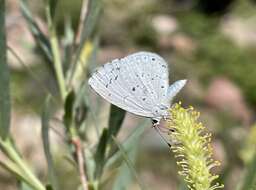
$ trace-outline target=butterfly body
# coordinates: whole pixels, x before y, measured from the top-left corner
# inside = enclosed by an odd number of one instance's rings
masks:
[[[88,82],[91,87],[100,95],[105,99],[111,103],[127,111],[140,116],[149,117],[159,122],[161,118],[165,118],[168,117],[168,111],[172,99],[181,89],[186,84],[186,80],[177,81],[169,87],[168,65],[160,56],[154,53],[146,52],[138,52],[120,59],[116,59],[109,63],[105,64],[96,71],[91,77]]]

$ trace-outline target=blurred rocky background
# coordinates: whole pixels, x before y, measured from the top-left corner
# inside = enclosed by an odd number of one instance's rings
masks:
[[[215,158],[222,162],[221,168],[218,172],[227,190],[234,189],[244,170],[244,166],[249,162],[256,149],[255,117],[256,113],[256,1],[250,0],[131,0],[105,0],[101,19],[99,24],[100,38],[98,57],[98,63],[104,63],[114,58],[121,57],[133,52],[144,50],[156,52],[163,56],[169,64],[171,82],[180,79],[187,78],[189,82],[174,101],[182,101],[185,106],[191,105],[201,112],[201,118],[206,127],[213,133],[213,146]],[[22,64],[10,53],[8,57],[11,73],[12,103],[13,107],[12,130],[17,143],[40,176],[44,179],[45,159],[42,153],[42,143],[40,139],[40,114],[46,92],[45,88],[55,92],[56,85],[45,67],[45,61],[36,47],[33,38],[27,29],[27,25],[20,12],[18,0],[8,0],[7,5],[8,10],[6,24],[8,39],[8,44],[18,55],[24,64]],[[137,168],[145,184],[153,189],[170,190],[178,189],[178,178],[176,174],[177,169],[174,162],[170,160],[168,148],[149,126],[142,140],[137,159]],[[70,18],[73,28],[77,26],[81,4],[81,0],[61,0],[57,8],[58,34],[63,35],[65,19]],[[63,179],[63,190],[72,189],[72,184],[77,183],[78,179],[70,179],[71,170],[60,162],[59,174]],[[42,6],[43,1],[30,1],[41,29],[46,32]],[[0,170],[0,189],[10,190],[15,189],[12,181],[8,174]],[[61,145],[63,130],[52,134],[53,141],[56,145],[55,152],[60,158],[64,155]],[[125,125],[133,127],[135,116],[130,115],[126,119]]]

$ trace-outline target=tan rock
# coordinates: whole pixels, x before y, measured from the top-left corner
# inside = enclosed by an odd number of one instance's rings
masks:
[[[221,31],[227,36],[233,40],[234,42],[243,47],[250,46],[256,46],[256,18],[255,16],[246,18],[240,18],[234,16],[230,16],[224,18],[221,25]]]
[[[250,122],[252,118],[252,114],[246,103],[244,99],[241,91],[238,86],[237,86],[229,80],[227,78],[219,77],[220,78],[215,78],[211,83],[208,89],[207,93],[205,97],[205,100],[209,105],[214,107],[222,111],[226,111],[230,113],[230,115],[241,121],[243,124],[248,125]]]
[[[155,16],[152,20],[152,25],[155,30],[160,34],[158,35],[168,35],[176,31],[178,27],[178,26],[177,22],[175,18],[168,15],[157,15],[159,16]]]

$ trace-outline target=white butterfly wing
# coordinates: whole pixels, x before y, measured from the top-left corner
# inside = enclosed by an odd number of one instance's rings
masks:
[[[139,115],[147,117],[153,117],[152,109],[164,99],[167,94],[168,82],[168,70],[166,62],[159,56],[153,53],[145,52],[138,52],[140,53],[135,53],[124,58],[119,60],[118,59],[114,60],[110,63],[108,63],[98,69],[92,76],[89,80],[89,85],[99,94],[108,101],[113,104],[129,112]]]
[[[158,54],[147,52],[140,52],[128,56],[123,59],[128,59],[129,61],[128,62],[131,68],[133,68],[134,72],[136,75],[134,78],[139,81],[143,83],[144,87],[146,90],[144,95],[151,98],[151,105],[146,102],[145,107],[150,106],[152,107],[150,109],[154,108],[155,106],[165,102],[165,98],[166,99],[169,82],[168,70],[168,66],[164,59],[157,55]]]
[[[113,62],[105,64],[104,66],[99,68],[92,76],[89,80],[88,82],[91,87],[100,95],[105,99],[111,103],[129,112],[139,115],[147,117],[152,117],[152,114],[150,110],[146,110],[135,100],[134,95],[133,95],[128,91],[126,78],[130,78],[123,76],[124,74],[125,73],[120,71],[125,69],[124,67],[120,65],[120,61],[116,60],[113,61]]]
[[[175,82],[171,85],[170,86],[169,88],[168,86],[167,97],[167,102],[169,102],[169,104],[172,100],[185,85],[187,81],[188,80],[183,79],[185,80],[179,80]]]

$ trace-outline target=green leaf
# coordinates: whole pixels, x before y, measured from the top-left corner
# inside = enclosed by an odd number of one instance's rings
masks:
[[[89,112],[88,115],[89,117],[85,120],[93,126],[97,136],[97,140],[98,139],[100,138],[100,134],[101,130],[100,129],[100,125],[101,121],[98,118],[98,117],[101,113],[102,109],[101,108],[100,97],[97,97],[95,98],[91,96],[89,96],[89,92],[84,93],[83,99],[84,105],[85,103],[88,107]],[[88,84],[84,84],[82,88],[88,89],[88,92],[89,90],[89,86]]]
[[[58,0],[47,0],[49,1],[50,13],[50,14],[52,18],[53,21],[55,16],[56,11],[57,3],[58,5]]]
[[[84,47],[86,43],[90,38],[93,39],[93,37],[97,36],[96,27],[99,22],[98,22],[102,8],[102,0],[89,0],[86,13],[86,17],[83,22],[81,28],[82,28],[80,32],[81,32],[80,41],[79,45],[76,51],[75,59],[74,63],[70,69],[70,80],[72,80],[74,76],[76,69],[80,61],[80,58]]]
[[[11,172],[13,171],[17,173],[18,175],[15,177],[19,177],[19,176],[23,177],[22,179],[26,180],[27,184],[31,185],[34,189],[41,190],[45,190],[45,189],[41,182],[34,174],[27,165],[20,155],[16,150],[11,139],[9,138],[5,139],[4,141],[0,139],[0,147],[1,149],[10,160],[12,161],[7,167],[10,166],[10,168],[5,168],[11,170],[7,170]],[[15,167],[12,167],[12,163]],[[6,164],[6,163],[7,162],[3,163]],[[6,166],[4,165],[3,165],[4,167]],[[16,168],[18,169],[16,170],[15,168]]]
[[[95,156],[96,165],[95,176],[96,177],[102,176],[101,175],[105,164],[106,152],[107,144],[110,143],[112,143],[112,136],[116,136],[119,130],[124,119],[125,113],[125,111],[113,105],[111,105],[111,109],[109,121],[109,127],[108,129],[104,129],[99,142]]]
[[[122,144],[118,142],[118,140],[114,137],[112,137],[115,143],[118,147],[124,159],[124,160],[126,163],[131,172],[137,181],[139,185],[142,190],[146,188],[145,187],[136,171],[135,167],[133,163],[130,159],[126,151],[122,145]],[[135,146],[134,148],[136,148]]]
[[[110,149],[109,154],[111,154],[116,150],[116,146],[117,145],[113,144],[112,136],[116,137],[120,129],[125,116],[125,114],[126,112],[122,109],[116,106],[111,104],[111,108],[109,121],[108,125],[109,127],[108,140],[110,145]],[[108,156],[109,158],[109,155]]]
[[[8,46],[7,45],[7,50],[15,57],[19,64],[23,67],[24,71],[26,71],[28,75],[30,75],[33,81],[34,80],[37,84],[37,85],[41,87],[45,92],[51,94],[51,92],[48,86],[45,86],[47,85],[40,80],[43,80],[38,77],[38,76],[30,66],[26,65],[26,64],[12,47]],[[56,99],[55,101],[57,101]]]
[[[86,99],[88,95],[87,93],[88,89],[86,85],[82,85],[78,90],[78,91],[76,95],[75,103],[74,104],[74,108],[76,112],[75,115],[75,119],[74,117],[77,126],[79,126],[84,122],[87,117],[88,109]],[[85,134],[85,131],[84,132]]]
[[[112,188],[112,190],[123,190],[128,189],[129,186],[132,181],[132,173],[131,171],[125,162],[124,161],[119,169],[118,169],[119,171],[116,178],[115,179],[114,184]],[[137,142],[133,143],[135,145],[132,150],[131,148],[128,152],[128,156],[130,160],[134,163],[136,158],[138,141],[135,141]],[[125,147],[124,148],[125,150]]]
[[[58,185],[56,172],[54,168],[53,160],[50,149],[50,148],[49,129],[51,112],[50,113],[51,107],[51,100],[50,96],[48,96],[45,103],[43,111],[41,120],[42,122],[42,135],[43,145],[44,151],[48,166],[49,181],[50,181],[55,190],[57,190],[59,189],[59,185]]]
[[[122,109],[112,104],[111,105],[110,117],[109,122],[109,128],[108,139],[111,139],[112,136],[116,136],[118,133],[121,127],[121,125],[124,119],[125,115],[126,112]]]
[[[33,36],[39,47],[45,55],[48,61],[51,63],[53,62],[53,57],[49,40],[47,38],[39,27],[35,21],[33,16],[27,4],[27,0],[20,0],[20,5],[22,14],[28,24],[30,32],[31,32]],[[52,64],[49,64],[51,71],[54,72],[54,70]]]
[[[98,19],[99,19],[102,7],[102,0],[89,0],[88,6],[87,10],[88,10],[86,17],[84,21],[82,30],[81,34],[81,44],[85,44],[84,43],[93,33],[96,27],[97,22],[98,24]]]
[[[71,91],[67,96],[65,101],[65,105],[64,122],[65,126],[69,129],[71,127],[73,120],[73,107],[75,99],[75,95],[74,91]]]
[[[2,162],[1,160],[0,162],[0,166],[4,169],[9,172],[14,176],[16,177],[16,179],[20,180],[22,184],[24,184],[25,187],[28,187],[26,189],[22,187],[21,186],[22,190],[30,190],[32,189],[27,186],[28,184],[31,187],[36,188],[36,186],[34,186],[33,182],[32,182],[28,179],[26,175],[24,175],[24,174],[17,165],[12,162],[8,161]]]
[[[182,179],[181,178],[180,183],[178,187],[178,190],[188,190],[188,188],[185,183],[184,183]]]
[[[23,182],[20,182],[20,190],[33,190],[30,186]]]
[[[256,171],[255,173],[256,169],[256,154],[254,154],[254,157],[251,162],[247,167],[247,170],[245,174],[243,184],[241,188],[239,189],[244,190],[252,190],[256,188]]]
[[[149,124],[150,123],[144,120],[142,123],[138,124],[138,125],[127,138],[123,143],[123,146],[124,150],[128,152],[135,147],[137,142],[138,142],[146,127],[148,127]],[[106,167],[109,167],[116,163],[121,157],[122,159],[122,154],[120,150],[116,152],[107,159]]]
[[[78,54],[79,56],[82,49],[82,48],[85,43],[92,34],[94,34],[95,29],[99,19],[102,7],[102,0],[89,0],[89,1],[87,9],[87,14],[82,27],[80,42],[80,46],[78,52],[79,52]]]
[[[5,22],[5,13],[6,15],[5,8],[5,0],[0,0],[0,51],[0,134],[1,138],[5,139],[8,135],[9,134],[10,120],[10,88],[9,84],[10,72],[7,64],[6,49],[6,43]]]
[[[64,28],[63,45],[63,50],[64,48],[63,57],[63,69],[66,76],[68,70],[70,66],[70,63],[72,63],[73,50],[74,38],[74,32],[72,27],[71,18],[69,17],[67,17],[65,22],[64,24]]]
[[[91,151],[90,149],[84,149],[84,155],[86,168],[86,172],[88,177],[88,180],[89,182],[94,180],[94,175],[96,167],[96,164],[93,156],[94,156]]]
[[[104,128],[103,133],[102,131],[101,139],[100,137],[99,143],[97,147],[97,150],[95,156],[96,167],[95,172],[95,178],[99,178],[101,176],[103,169],[105,161],[105,155],[108,139],[108,129]]]
[[[46,190],[54,190],[52,186],[49,184],[46,185]]]

